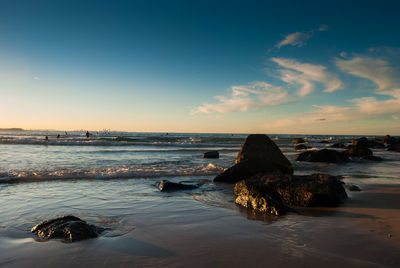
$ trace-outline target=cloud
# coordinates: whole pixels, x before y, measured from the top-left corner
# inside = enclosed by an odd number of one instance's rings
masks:
[[[212,104],[205,103],[190,113],[194,114],[203,113],[207,114],[214,113],[226,113],[258,109],[269,106],[273,106],[289,102],[291,101],[288,95],[288,92],[280,87],[273,86],[265,82],[254,82],[246,86],[233,86],[231,89],[231,94],[228,96],[214,96],[220,102]]]
[[[292,59],[282,58],[271,58],[270,60],[276,63],[281,67],[285,68],[278,71],[280,74],[280,79],[285,82],[291,84],[296,84],[301,85],[297,95],[305,96],[311,93],[314,89],[314,82],[321,83],[325,86],[324,92],[333,92],[343,88],[343,83],[334,75],[326,71],[324,66],[320,65],[316,65],[307,63],[301,63],[297,61]]]
[[[296,32],[288,35],[281,41],[274,46],[279,49],[283,46],[288,45],[303,47],[309,39],[313,36],[316,31],[325,31],[328,29],[328,25],[322,25],[318,28],[307,32]]]
[[[373,58],[369,57],[357,56],[352,59],[346,60],[336,59],[336,66],[343,71],[358,77],[364,78],[368,79],[372,81],[378,86],[378,90],[382,90],[390,88],[396,85],[396,76],[395,71],[389,64],[389,63],[381,59]]]
[[[377,96],[369,96],[347,100],[351,105],[347,106],[323,105],[313,105],[314,110],[306,113],[297,114],[289,118],[278,120],[265,126],[272,131],[278,132],[283,130],[281,129],[296,131],[295,129],[302,129],[318,131],[324,126],[330,126],[330,129],[340,121],[342,125],[346,123],[355,125],[362,120],[371,122],[371,120],[397,120],[400,110],[400,83],[396,79],[398,77],[398,71],[387,62],[377,58],[365,57],[358,56],[352,59],[346,60],[337,59],[336,63],[339,68],[344,71],[355,76],[371,80],[378,86],[374,93]],[[399,125],[395,127],[390,125],[374,126],[371,124],[371,129],[375,128],[378,131],[386,131],[392,129],[397,129]],[[289,61],[289,64],[282,64],[286,66],[292,65]]]

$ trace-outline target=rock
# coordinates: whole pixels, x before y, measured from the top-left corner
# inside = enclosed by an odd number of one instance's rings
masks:
[[[335,143],[329,147],[334,148],[347,148],[347,146],[345,144],[341,143]]]
[[[353,141],[349,147],[364,148],[385,148],[384,144],[381,142],[376,141],[378,140],[370,140],[364,137],[363,137]]]
[[[361,157],[372,156],[373,154],[371,150],[365,147],[353,147],[343,152],[345,154],[348,156],[357,157]]]
[[[282,215],[286,213],[286,209],[279,194],[277,193],[275,189],[268,187],[262,180],[254,179],[250,179],[248,180],[244,180],[236,183],[234,191],[235,195],[235,203],[249,209],[255,210],[259,212],[273,215],[277,216]]]
[[[219,158],[219,152],[217,151],[207,151],[209,152],[205,152],[202,156],[204,158]]]
[[[31,229],[31,232],[36,234],[39,238],[44,240],[55,239],[62,239],[68,242],[73,242],[86,239],[92,238],[96,238],[105,229],[91,225],[82,220],[77,217],[70,215],[64,216],[54,219],[42,222],[38,224]]]
[[[300,150],[309,149],[310,147],[310,146],[303,144],[299,144],[295,146],[295,150]]]
[[[369,141],[366,137],[362,137],[362,138],[357,139],[352,142],[351,145],[352,147],[361,148],[368,148],[370,147],[370,143]]]
[[[161,191],[170,191],[185,190],[189,190],[193,189],[198,188],[198,185],[191,185],[187,184],[170,182],[171,181],[165,180],[161,180],[161,181],[156,183],[156,185],[159,189]]]
[[[382,136],[382,140],[384,144],[388,144],[389,145],[393,144],[400,143],[396,138],[389,136],[391,135],[387,135],[383,137]]]
[[[305,140],[302,138],[296,138],[292,140],[292,143],[297,144],[301,143],[305,143]]]
[[[359,186],[352,184],[350,185],[348,185],[347,188],[349,191],[362,191],[362,190]]]
[[[235,186],[235,202],[240,205],[248,208],[274,215],[280,215],[284,214],[288,207],[294,207],[333,206],[337,206],[347,198],[347,195],[340,180],[333,176],[325,174],[317,174],[300,176],[296,175],[282,174],[260,174],[247,180],[238,182]]]
[[[291,163],[282,153],[277,145],[265,135],[257,134],[252,134],[247,137],[236,159],[236,164],[217,176],[214,180],[216,182],[236,182],[245,179],[247,179],[260,172],[277,172],[287,174],[293,174],[293,169]]]
[[[317,162],[340,163],[343,163],[349,161],[348,157],[344,154],[340,152],[333,150],[325,149],[321,149],[323,150],[313,151],[309,151],[299,154],[296,160],[298,161]]]
[[[400,144],[392,144],[390,145],[389,145],[388,149],[389,151],[393,151],[400,152]]]

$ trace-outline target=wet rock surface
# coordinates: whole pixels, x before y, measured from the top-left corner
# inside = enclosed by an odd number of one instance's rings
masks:
[[[291,163],[282,153],[279,148],[268,136],[259,134],[252,134],[247,137],[241,149],[236,158],[236,164],[217,176],[214,180],[216,182],[236,182],[245,179],[247,179],[260,172],[276,172],[286,174],[293,174],[293,169]]]
[[[166,192],[170,191],[189,190],[194,189],[200,187],[197,185],[186,184],[179,182],[180,183],[171,182],[167,180],[161,180],[161,181],[156,183],[156,185],[159,189],[161,191]]]
[[[67,242],[72,242],[99,237],[97,236],[106,229],[92,225],[91,225],[77,217],[71,215],[67,215],[54,219],[42,222],[38,224],[31,229],[31,232],[37,234],[38,238],[43,240],[56,239],[61,239]]]
[[[347,195],[340,180],[336,177],[325,174],[321,174],[305,175],[301,176],[285,174],[260,174],[247,180],[236,183],[235,188],[236,203],[247,208],[274,215],[281,215],[285,213],[289,207],[304,207],[327,206],[337,206],[347,198]]]
[[[206,152],[201,156],[204,158],[219,158],[219,152],[217,151],[208,151],[210,152]]]
[[[298,161],[317,162],[338,163],[344,163],[349,161],[349,158],[344,154],[335,150],[325,149],[321,149],[323,150],[313,151],[309,151],[299,154],[296,160]]]

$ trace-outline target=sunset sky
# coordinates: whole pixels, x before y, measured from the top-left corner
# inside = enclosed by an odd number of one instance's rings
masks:
[[[96,130],[107,129],[131,131],[164,132],[292,133],[303,134],[385,134],[400,135],[400,1],[98,1],[35,1],[1,0],[0,5],[0,128],[17,127],[28,129],[53,129],[64,130],[85,129]]]

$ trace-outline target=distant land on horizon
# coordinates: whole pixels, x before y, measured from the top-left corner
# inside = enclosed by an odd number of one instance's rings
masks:
[[[117,130],[111,130],[107,129],[99,130],[88,130],[84,129],[76,130],[68,130],[46,129],[34,129],[12,128],[0,128],[0,131],[39,131],[58,132],[62,132],[66,131],[71,132],[87,132],[85,131],[94,132],[100,132],[115,133],[119,132],[136,133],[158,133],[181,134],[233,134],[242,135],[255,134],[278,135],[290,135],[297,136],[295,135],[304,136],[316,135],[319,136],[330,136],[328,135],[337,136],[383,136],[388,135],[396,137],[400,135],[392,134],[360,134],[356,133],[352,134],[336,134],[330,133],[326,134],[300,133],[246,133],[224,132],[215,133],[209,132],[192,132],[194,133],[186,132],[162,131],[139,131]]]

